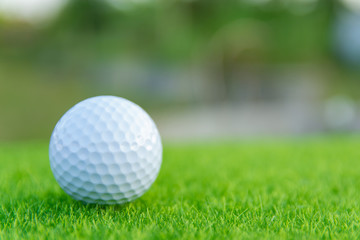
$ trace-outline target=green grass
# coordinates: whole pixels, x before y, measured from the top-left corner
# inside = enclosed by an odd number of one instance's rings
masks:
[[[149,191],[142,197],[132,203],[120,206],[107,206],[87,205],[74,201],[61,190],[52,176],[47,157],[47,143],[43,142],[5,144],[0,145],[0,239],[30,238],[35,239],[58,239],[62,237],[89,239],[167,239],[172,238],[195,239],[233,238],[252,239],[260,238],[285,239],[340,238],[360,239],[360,139],[347,137],[293,140],[288,141],[234,142],[191,144],[165,144],[163,165],[158,179]]]

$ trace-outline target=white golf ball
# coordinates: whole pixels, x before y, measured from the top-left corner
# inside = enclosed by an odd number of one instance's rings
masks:
[[[55,127],[51,137],[49,149],[50,166],[55,177],[61,188],[73,198],[87,203],[108,204],[120,204],[134,200],[144,194],[150,187],[158,175],[162,161],[162,147],[160,135],[153,121],[147,113],[137,105],[123,98],[112,96],[99,96],[87,99],[77,104],[64,114]]]

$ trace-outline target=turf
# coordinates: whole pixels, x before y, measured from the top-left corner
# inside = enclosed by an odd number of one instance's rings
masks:
[[[360,239],[360,209],[359,205],[360,173],[360,139],[347,137],[340,138],[241,142],[232,142],[192,144],[165,144],[163,165],[158,179],[149,191],[141,198],[131,203],[120,206],[109,206],[87,205],[74,201],[60,189],[53,177],[48,162],[46,142],[0,144],[0,239],[13,239],[20,238],[43,239],[75,238],[90,239],[169,239],[173,238],[192,239],[214,239],[235,238],[248,239],[261,238],[284,239],[341,238]]]

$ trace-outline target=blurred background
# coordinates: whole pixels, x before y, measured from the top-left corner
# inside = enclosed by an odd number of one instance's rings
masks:
[[[51,132],[59,118],[74,104],[88,97],[99,95],[115,95],[127,98],[142,106],[154,118],[165,140],[182,140],[220,138],[240,138],[262,136],[287,136],[312,134],[355,133],[360,127],[360,1],[356,0],[115,0],[0,0],[0,141],[35,139],[49,139]]]

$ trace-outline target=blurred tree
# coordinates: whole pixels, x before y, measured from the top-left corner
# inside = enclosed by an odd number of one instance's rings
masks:
[[[104,1],[98,0],[71,0],[62,11],[59,17],[52,23],[52,27],[58,30],[63,30],[70,33],[80,34],[97,34],[102,32],[106,30],[113,22],[115,17],[118,17],[118,12]]]

